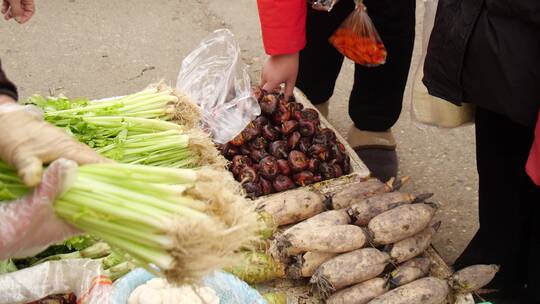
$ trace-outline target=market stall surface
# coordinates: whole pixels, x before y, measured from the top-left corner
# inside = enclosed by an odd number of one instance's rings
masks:
[[[256,2],[251,0],[236,0],[223,6],[221,1],[209,0],[190,1],[170,0],[159,1],[159,6],[150,1],[95,1],[61,0],[49,2],[37,1],[37,12],[33,20],[24,26],[0,21],[0,58],[8,74],[18,85],[23,98],[35,93],[43,94],[64,92],[71,96],[86,96],[94,98],[120,95],[136,91],[150,83],[163,78],[174,84],[182,59],[213,29],[228,27],[236,34],[243,49],[242,57],[251,67],[253,81],[257,82],[264,53],[261,44]],[[435,244],[445,258],[451,261],[459,254],[477,229],[476,196],[477,180],[474,159],[474,139],[472,126],[454,130],[422,130],[410,122],[409,110],[407,104],[395,130],[401,164],[401,175],[415,176],[406,190],[416,193],[422,193],[428,191],[436,193],[435,200],[443,204],[440,215],[444,222]],[[339,79],[331,105],[329,120],[339,132],[346,132],[351,124],[347,117],[347,100],[352,81],[353,65],[347,62]],[[418,37],[421,37],[423,8],[422,1],[417,1]],[[411,73],[413,75],[418,59],[421,43],[417,43]],[[406,95],[406,105],[410,99],[410,94]]]

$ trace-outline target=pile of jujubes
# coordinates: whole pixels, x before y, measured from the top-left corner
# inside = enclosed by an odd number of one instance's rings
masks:
[[[260,196],[283,191],[338,177],[351,172],[350,159],[345,150],[345,146],[337,140],[335,133],[331,129],[321,126],[318,112],[313,109],[306,108],[292,98],[285,99],[283,94],[275,92],[270,93],[258,88],[254,88],[254,93],[261,107],[261,115],[249,124],[243,131],[227,144],[220,145],[219,149],[226,158],[231,161],[229,168],[237,180],[241,182],[249,197],[254,198]]]

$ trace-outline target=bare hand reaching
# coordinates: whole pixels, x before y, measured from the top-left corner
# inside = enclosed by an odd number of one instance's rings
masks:
[[[284,94],[286,98],[292,96],[295,85],[298,72],[299,62],[299,53],[293,54],[275,55],[268,58],[263,67],[261,79],[261,86],[263,90],[270,92],[277,88],[284,83],[285,85],[285,90]]]
[[[5,20],[15,19],[18,23],[22,24],[26,22],[31,19],[35,12],[35,5],[34,0],[3,0],[2,5],[1,12],[4,16]]]

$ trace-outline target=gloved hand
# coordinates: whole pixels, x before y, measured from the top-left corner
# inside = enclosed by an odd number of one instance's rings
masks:
[[[64,158],[72,160],[79,164],[84,164],[110,161],[98,154],[90,148],[73,138],[63,130],[41,120],[34,114],[24,109],[24,107],[13,102],[0,103],[0,159],[18,170],[19,175],[25,184],[30,187],[39,184],[41,178],[43,165],[51,162],[59,158]]]
[[[72,181],[76,178],[77,166],[75,162],[63,158],[55,161],[48,167],[43,176],[42,182],[28,195],[15,201],[0,203],[0,260],[13,257],[25,257],[34,255],[45,249],[48,245],[65,239],[81,232],[55,216],[52,203],[68,189]]]

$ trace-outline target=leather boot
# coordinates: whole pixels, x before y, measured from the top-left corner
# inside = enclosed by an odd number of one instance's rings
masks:
[[[391,130],[384,132],[376,132],[360,130],[352,126],[348,133],[348,141],[360,158],[368,168],[370,171],[372,176],[377,178],[384,182],[397,175],[399,162],[396,150],[396,142],[392,134]]]

